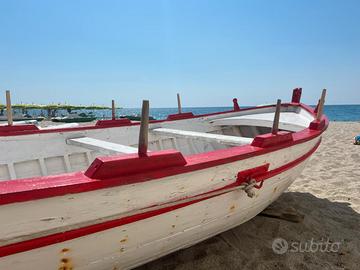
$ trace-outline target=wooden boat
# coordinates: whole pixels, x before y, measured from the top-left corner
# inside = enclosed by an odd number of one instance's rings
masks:
[[[301,89],[295,89],[291,103],[240,109],[236,102],[233,111],[195,116],[190,113],[175,114],[162,121],[150,121],[148,134],[146,119],[141,123],[133,123],[126,119],[99,121],[93,126],[46,130],[40,130],[33,126],[16,126],[0,127],[0,151],[7,154],[0,156],[0,228],[0,269],[60,269],[64,270],[77,269],[126,269],[135,267],[175,251],[192,245],[236,226],[254,217],[280,196],[283,191],[298,177],[320,144],[322,134],[328,126],[328,120],[322,113],[325,94],[321,98],[318,107],[314,109],[300,103]],[[144,105],[144,120],[147,109]]]
[[[96,116],[91,113],[88,114],[84,113],[79,113],[73,112],[66,116],[60,117],[55,117],[51,118],[52,122],[56,122],[73,123],[90,122],[96,120]]]
[[[141,121],[141,115],[123,115],[119,117],[122,118],[126,118],[132,121]],[[150,116],[149,115],[149,120],[157,120],[154,117]]]

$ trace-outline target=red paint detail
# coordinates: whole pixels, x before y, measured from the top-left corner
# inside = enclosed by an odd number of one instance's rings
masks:
[[[167,120],[181,120],[185,119],[194,118],[194,114],[192,112],[188,112],[186,113],[174,114],[168,115]]]
[[[254,188],[259,189],[261,189],[263,185],[264,181],[265,180],[262,180],[259,185],[254,185]]]
[[[292,133],[283,131],[281,131],[276,134],[274,134],[270,133],[256,136],[251,144],[253,146],[265,148],[284,144],[284,143],[288,143],[293,141],[293,138]]]
[[[293,91],[292,97],[292,101],[290,102],[295,103],[300,103],[302,92],[302,88],[295,88]]]
[[[95,125],[95,126],[108,127],[117,127],[131,124],[131,122],[130,120],[126,118],[121,118],[123,119],[107,120],[98,120]]]
[[[180,152],[173,150],[165,150],[163,151],[153,152],[149,152],[147,156],[139,157],[138,154],[132,154],[120,156],[100,157],[93,162],[85,173],[85,176],[96,179],[104,179],[117,177],[129,175],[134,174],[139,174],[144,173],[155,170],[159,170],[174,167],[182,166],[186,165],[186,160]],[[123,183],[119,183],[120,185]]]
[[[0,247],[0,257],[3,257],[22,252],[66,241],[91,234],[128,224],[176,210],[187,206],[193,204],[224,194],[229,189],[241,184],[241,182],[237,181],[222,188],[193,196],[194,197],[189,197],[178,200],[178,204],[125,217],[122,218],[80,228],[69,231],[54,234],[25,241]],[[319,142],[307,153],[293,161],[268,172],[268,164],[255,168],[241,172],[239,172],[241,178],[242,176],[251,175],[255,179],[262,182],[286,171],[298,165],[312,155],[316,150],[320,144],[320,139]],[[223,190],[224,193],[217,195],[210,195],[213,191]],[[196,200],[184,202],[181,200],[193,198]],[[209,196],[195,199],[205,194],[209,194]]]
[[[233,101],[234,111],[240,111],[240,105],[239,107],[237,98],[234,98]]]
[[[0,137],[4,132],[5,134],[8,133],[18,132],[31,131],[37,131],[39,130],[37,126],[33,125],[10,125],[12,126],[7,125],[5,126],[0,126]]]
[[[320,121],[316,120],[314,120],[310,123],[309,128],[309,129],[314,130],[323,130],[325,128],[326,124],[326,119],[322,118]]]
[[[253,168],[239,172],[237,175],[237,183],[240,184],[247,182],[252,179],[257,179],[255,178],[267,172],[268,172],[269,167],[269,163],[267,163],[267,164]]]

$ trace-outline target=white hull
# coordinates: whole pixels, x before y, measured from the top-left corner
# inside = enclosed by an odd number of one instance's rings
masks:
[[[316,122],[313,110],[299,104],[289,104],[282,108],[284,115],[279,126],[286,130],[269,135],[270,119],[274,113],[274,106],[173,121],[151,122],[149,134],[149,151],[145,157],[137,155],[137,140],[140,126],[131,122],[128,126],[105,128],[75,128],[62,131],[52,130],[37,130],[18,135],[10,136],[2,129],[4,136],[0,138],[0,147],[7,155],[0,156],[0,270],[44,269],[77,270],[125,269],[132,268],[198,242],[236,226],[254,217],[275,200],[300,174],[312,154],[320,144],[322,132],[326,129],[327,119]],[[249,191],[244,188],[252,182],[257,184]]]
[[[243,190],[235,191],[160,215],[100,232],[60,243],[5,257],[0,260],[0,269],[20,270],[25,269],[83,269],[90,270],[125,269],[132,268],[182,248],[190,246],[245,222],[255,216],[280,196],[287,187],[299,176],[305,165],[306,160],[292,170],[283,173],[267,180],[262,189],[257,192],[255,198],[249,198]]]

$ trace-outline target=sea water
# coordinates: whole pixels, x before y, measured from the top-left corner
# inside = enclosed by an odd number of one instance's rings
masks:
[[[324,112],[331,121],[360,121],[360,105],[325,105]],[[195,114],[205,114],[223,111],[231,110],[233,107],[189,107],[181,109],[184,112],[192,112]],[[167,115],[177,113],[177,108],[154,108],[150,110],[150,114],[157,119],[163,119],[167,117]],[[127,115],[130,114],[139,114],[141,109],[120,109],[118,113]]]
[[[331,121],[360,121],[360,105],[325,105],[324,110],[325,113]],[[232,107],[186,107],[181,110],[184,112],[191,112],[197,115],[232,110]],[[165,119],[169,114],[173,114],[177,113],[177,108],[150,108],[150,115],[157,119]],[[124,108],[122,109],[117,109],[116,115],[140,115],[140,108]],[[100,119],[109,119],[111,116],[111,110],[101,110],[92,112]],[[28,110],[28,113],[33,116],[38,116],[45,113],[46,115],[46,112],[39,110]],[[55,115],[59,116],[63,115],[64,117],[68,113],[64,110],[60,110]],[[84,111],[88,113],[90,111]]]

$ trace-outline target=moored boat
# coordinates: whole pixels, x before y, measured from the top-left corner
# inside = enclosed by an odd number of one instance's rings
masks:
[[[14,114],[13,115],[13,121],[19,122],[26,121],[37,121],[39,122],[44,120],[45,118],[46,117],[38,116],[34,117],[28,114],[16,113]],[[8,121],[8,119],[6,115],[0,115],[0,122],[1,120],[3,122]]]
[[[90,113],[86,114],[87,113],[83,113],[71,112],[73,113],[69,113],[67,116],[55,117],[51,118],[51,121],[54,122],[73,123],[90,122],[96,120],[96,116],[94,114]]]
[[[291,103],[240,109],[236,102],[232,111],[195,116],[191,113],[172,114],[164,121],[150,121],[146,134],[147,122],[133,123],[127,119],[99,121],[93,126],[46,130],[17,126],[0,127],[0,147],[7,155],[0,156],[0,198],[0,269],[20,270],[25,268],[44,269],[123,269],[132,268],[182,248],[187,247],[238,225],[254,217],[276,199],[300,174],[311,156],[320,144],[322,134],[328,126],[328,120],[322,113],[325,94],[320,100],[318,107],[314,109],[300,103],[301,89],[295,89]]]
[[[132,121],[141,121],[141,117],[142,116],[138,115],[134,114],[136,115],[121,115],[120,118],[124,118],[128,119]],[[154,117],[150,116],[149,115],[149,120],[157,120]]]

